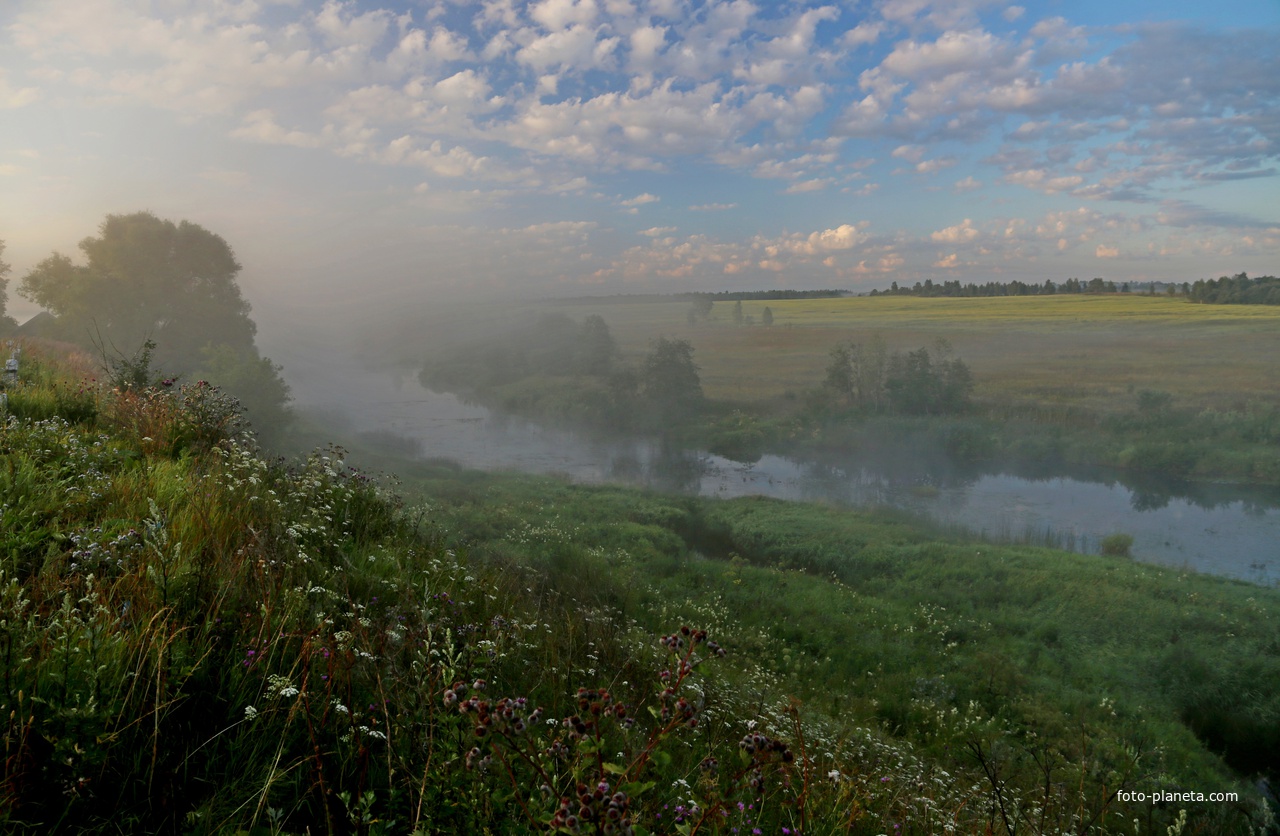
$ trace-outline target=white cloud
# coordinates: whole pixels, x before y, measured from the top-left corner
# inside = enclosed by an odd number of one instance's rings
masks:
[[[40,98],[40,91],[35,86],[14,87],[8,82],[7,75],[4,69],[0,67],[0,109],[14,109],[24,107],[33,103]]]
[[[931,233],[930,237],[934,242],[953,243],[967,243],[972,241],[980,235],[979,230],[975,228],[969,218],[965,218],[962,223]]]
[[[231,130],[230,137],[267,144],[286,145],[301,148],[318,148],[322,143],[321,138],[303,131],[287,129],[277,123],[272,112],[266,108],[247,113],[238,128]]]
[[[1111,259],[1119,257],[1120,253],[1119,249],[1115,247],[1100,244],[1096,247],[1095,254],[1097,258]]]
[[[661,197],[648,193],[643,193],[635,197],[625,200],[620,201],[620,205],[630,207],[636,207],[642,205],[660,201]]]
[[[957,72],[988,69],[995,61],[1007,61],[1013,47],[985,31],[945,32],[934,42],[919,43],[915,41],[906,41],[898,44],[890,55],[884,59],[882,66],[900,76],[915,80],[949,75]]]
[[[863,22],[845,32],[841,37],[841,41],[846,47],[855,48],[859,46],[872,44],[878,41],[886,26],[880,22]]]
[[[794,183],[783,191],[786,194],[795,194],[820,191],[825,189],[833,182],[828,178],[818,178]]]
[[[1019,185],[1048,194],[1055,194],[1077,188],[1083,181],[1083,176],[1076,175],[1053,177],[1046,169],[1030,169],[1012,172],[1004,176],[1004,181],[1012,184]]]
[[[594,22],[599,11],[594,0],[543,0],[532,5],[529,12],[530,17],[549,31],[560,31],[576,25],[588,25]]]

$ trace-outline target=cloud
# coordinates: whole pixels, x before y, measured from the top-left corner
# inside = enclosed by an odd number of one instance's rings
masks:
[[[688,207],[690,211],[697,211],[701,212],[710,211],[725,211],[739,207],[737,203],[708,203],[702,204],[692,205]]]
[[[278,124],[273,113],[265,108],[247,113],[240,126],[232,130],[230,135],[234,138],[255,142],[277,145],[286,145],[301,148],[318,148],[323,143],[320,137],[298,130],[286,129]]]
[[[948,243],[964,243],[971,242],[979,236],[979,230],[975,228],[969,218],[965,218],[962,223],[931,233],[930,238],[934,241]]]
[[[37,101],[40,97],[40,90],[33,86],[15,88],[9,83],[4,70],[0,68],[0,109],[15,109],[24,107]]]
[[[954,182],[953,190],[958,193],[965,193],[974,191],[981,188],[983,183],[971,176],[968,176],[962,180]]]
[[[1119,249],[1115,247],[1100,244],[1096,247],[1095,254],[1097,258],[1110,259],[1119,257],[1120,253]]]
[[[635,207],[646,204],[657,202],[662,199],[658,196],[648,193],[643,193],[635,197],[625,200],[620,201],[620,205],[628,207]]]
[[[1021,171],[1014,171],[1002,177],[1005,182],[1021,186],[1048,194],[1055,194],[1073,189],[1079,186],[1085,181],[1081,175],[1073,175],[1054,177],[1046,169],[1029,169]]]
[[[833,182],[828,178],[818,178],[794,183],[784,190],[783,194],[796,194],[820,191],[824,190]]]
[[[915,169],[917,173],[926,174],[932,174],[955,165],[959,160],[954,157],[945,157],[927,160],[923,160],[916,164]]]

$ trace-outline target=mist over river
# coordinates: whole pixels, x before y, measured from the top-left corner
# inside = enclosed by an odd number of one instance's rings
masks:
[[[804,462],[770,454],[749,465],[704,452],[668,449],[654,439],[605,437],[544,427],[461,402],[456,396],[424,390],[413,372],[364,371],[349,362],[324,362],[315,357],[288,359],[285,369],[299,408],[384,450],[410,458],[449,459],[469,468],[560,474],[576,482],[633,484],[664,491],[727,497],[758,495],[852,506],[891,506],[1001,540],[1051,544],[1081,552],[1098,553],[1101,538],[1121,532],[1134,536],[1131,553],[1138,560],[1273,585],[1280,581],[1280,490],[1182,483],[1096,471],[1013,473],[967,468],[905,447],[855,459]]]

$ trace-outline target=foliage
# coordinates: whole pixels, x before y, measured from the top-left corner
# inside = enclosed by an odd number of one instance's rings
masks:
[[[661,428],[682,424],[696,417],[705,403],[697,366],[693,361],[693,346],[686,340],[673,340],[662,337],[652,343],[650,353],[645,357],[639,372],[640,394],[655,426]]]
[[[1025,296],[1091,293],[1117,293],[1116,283],[1096,277],[1086,282],[1072,277],[1059,284],[1047,279],[1043,284],[1030,284],[1017,280],[1004,283],[991,281],[981,285],[972,283],[963,285],[959,280],[949,280],[935,285],[931,279],[916,283],[911,287],[899,287],[895,281],[888,290],[872,290],[870,295],[896,295],[926,297],[930,298],[939,297],[964,298],[987,297]]]
[[[150,339],[162,348],[160,359],[170,368],[191,369],[198,363],[201,349],[208,344],[224,344],[240,349],[251,348],[256,329],[234,278],[241,268],[224,239],[191,222],[172,223],[145,211],[127,215],[109,215],[101,225],[98,238],[85,238],[79,245],[88,263],[78,267],[67,256],[56,253],[42,262],[23,278],[19,293],[57,315],[63,334],[76,341],[100,338],[110,349],[139,345]]]
[[[861,343],[839,344],[832,349],[824,383],[825,391],[847,407],[872,412],[887,409],[895,413],[911,415],[947,414],[964,411],[974,384],[968,367],[960,358],[953,356],[950,344],[940,338],[931,348],[921,348],[914,351],[886,353],[884,341],[876,335],[865,348]]]
[[[1134,538],[1131,535],[1123,533],[1116,533],[1103,538],[1100,544],[1100,551],[1102,555],[1124,557],[1129,557]]]
[[[3,260],[5,245],[4,241],[0,240],[0,335],[3,335],[17,325],[13,319],[6,314],[7,294],[7,277],[10,271],[10,265]]]
[[[270,833],[608,832],[664,833],[1129,832],[1136,816],[1151,833],[1174,825],[1183,809],[1189,832],[1243,833],[1268,821],[1255,791],[1225,768],[1208,746],[1220,746],[1241,769],[1274,770],[1276,693],[1243,685],[1275,679],[1276,592],[1086,556],[945,542],[906,519],[755,500],[718,503],[429,468],[413,476],[429,504],[408,507],[332,449],[292,464],[266,462],[232,437],[180,448],[163,432],[172,409],[217,427],[219,410],[168,390],[89,391],[109,425],[12,416],[0,429],[0,823],[5,832]],[[1184,803],[1167,808],[1117,799],[1116,791],[1190,788],[1240,792],[1239,804]],[[33,358],[24,390],[53,385],[45,358]]]
[[[108,383],[111,387],[119,389],[144,389],[172,385],[176,378],[164,377],[163,372],[152,367],[156,345],[154,341],[147,339],[133,355],[127,357],[119,353],[113,358],[100,343],[98,346]]]
[[[218,383],[218,388],[237,400],[249,425],[254,429],[260,444],[272,450],[283,441],[284,432],[293,422],[293,413],[289,406],[290,391],[281,374],[282,368],[267,358],[258,356],[256,350],[237,350],[227,345],[210,345],[203,350],[201,365],[194,373],[198,376]]]
[[[147,211],[126,215],[109,215],[100,227],[100,236],[79,243],[88,263],[80,267],[58,252],[38,265],[23,279],[19,293],[57,315],[57,330],[69,339],[92,346],[100,356],[113,387],[143,389],[166,381],[169,386],[181,375],[198,379],[202,374],[243,398],[264,443],[272,444],[291,419],[288,407],[289,392],[274,364],[259,356],[254,344],[255,326],[235,279],[241,267],[224,239],[193,223],[164,221]]]
[[[1220,304],[1253,304],[1280,305],[1280,277],[1266,276],[1250,279],[1244,272],[1231,277],[1223,276],[1216,280],[1199,280],[1191,285],[1188,291],[1189,298],[1194,302]]]

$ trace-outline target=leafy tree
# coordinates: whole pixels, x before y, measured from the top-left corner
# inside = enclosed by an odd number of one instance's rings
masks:
[[[832,361],[827,370],[827,376],[824,386],[850,406],[866,409],[879,410],[885,401],[885,379],[888,357],[883,339],[875,334],[866,346],[860,343],[851,343],[835,347],[831,353]]]
[[[230,346],[237,350],[252,350],[256,329],[235,279],[241,268],[224,239],[193,223],[164,221],[147,211],[126,215],[109,215],[100,228],[100,236],[86,238],[78,245],[88,261],[84,266],[74,264],[68,257],[57,252],[37,265],[22,281],[20,294],[56,314],[64,337],[82,343],[98,338],[125,351],[151,338],[158,344],[157,359],[165,367],[193,369],[200,363],[202,349],[209,344]]]
[[[241,268],[226,240],[194,223],[165,221],[146,211],[108,216],[99,229],[99,236],[85,238],[79,245],[87,263],[77,266],[69,257],[56,252],[24,276],[18,293],[56,315],[58,333],[68,340],[99,349],[105,358],[126,357],[145,345],[147,365],[154,363],[167,373],[188,376],[199,371],[256,411],[251,419],[260,434],[268,434],[288,420],[288,387],[279,376],[279,367],[259,355],[253,341],[257,330],[235,279]]]
[[[200,376],[214,382],[239,400],[245,415],[263,445],[271,447],[282,441],[282,431],[292,422],[293,414],[289,408],[290,390],[280,374],[281,368],[268,358],[258,356],[256,351],[239,351],[225,344],[208,346],[204,351],[202,365],[198,372]]]
[[[853,345],[839,344],[830,351],[831,362],[827,367],[824,387],[846,403],[852,405],[855,400],[855,373],[853,363]]]
[[[710,296],[702,295],[698,295],[693,298],[689,311],[689,324],[695,324],[700,320],[706,320],[710,315],[714,305],[714,301]]]
[[[939,414],[957,412],[966,408],[973,386],[973,378],[968,366],[952,353],[951,345],[940,338],[931,349],[923,348],[904,354],[895,352],[889,359],[884,386],[890,405],[895,412],[910,414]]]
[[[697,367],[693,360],[693,346],[687,341],[661,338],[652,344],[652,349],[644,360],[640,373],[640,392],[654,417],[661,426],[684,422],[697,415],[705,402]]]
[[[7,292],[7,275],[11,268],[3,259],[5,243],[0,239],[0,335],[12,329],[16,324],[13,319],[6,314]]]
[[[773,324],[774,318],[771,308],[766,306],[764,309],[762,316],[762,322],[765,326],[769,326]]]
[[[578,370],[583,373],[598,376],[607,376],[612,369],[614,361],[621,354],[604,318],[598,315],[589,315],[583,321],[579,329],[576,350]]]

